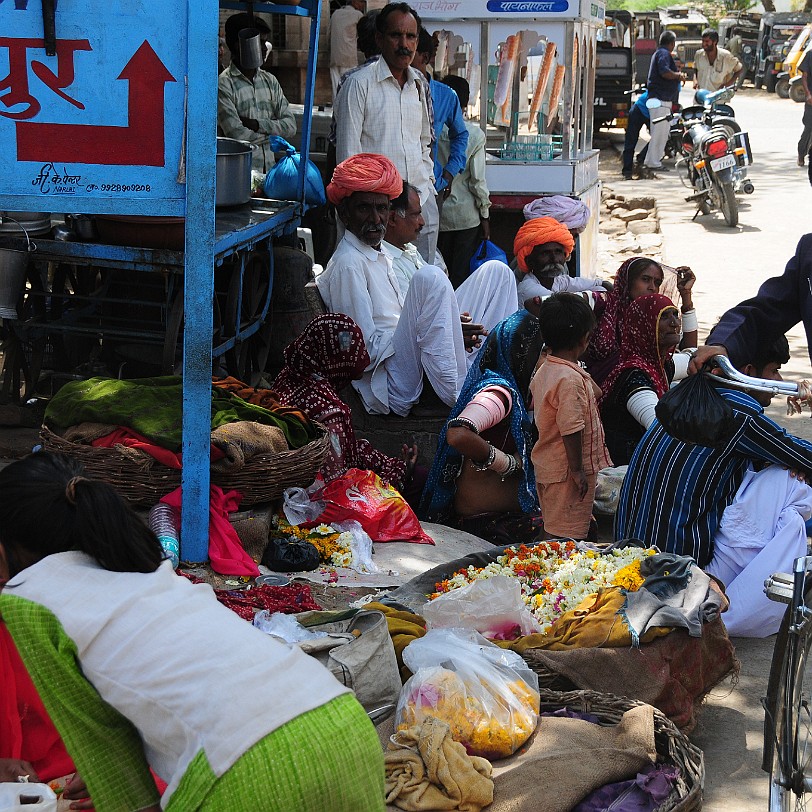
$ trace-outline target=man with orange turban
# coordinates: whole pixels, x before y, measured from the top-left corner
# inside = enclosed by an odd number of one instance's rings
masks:
[[[519,309],[524,308],[537,315],[542,299],[560,291],[583,293],[589,302],[594,306],[594,292],[604,292],[606,287],[594,279],[571,277],[566,263],[574,248],[574,238],[566,225],[551,217],[539,217],[525,222],[517,233],[514,242],[514,252],[519,270],[522,275],[517,287]]]
[[[471,352],[490,328],[515,310],[516,296],[514,275],[504,263],[487,263],[455,293],[446,275],[435,265],[424,265],[415,272],[405,292],[401,288],[389,254],[382,249],[392,200],[400,195],[404,183],[391,161],[382,155],[360,153],[338,164],[326,192],[347,230],[316,284],[329,310],[351,316],[362,330],[371,362],[360,380],[352,382],[368,411],[377,414],[394,413],[405,416],[420,398],[425,373],[438,396],[447,404],[453,406],[473,356]]]

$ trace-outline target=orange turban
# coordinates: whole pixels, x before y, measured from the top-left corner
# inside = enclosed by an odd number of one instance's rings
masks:
[[[391,199],[397,198],[403,190],[403,181],[394,164],[387,158],[381,155],[369,153],[360,153],[345,160],[336,166],[332,179],[326,190],[329,201],[336,205],[354,192],[367,192],[384,194]]]
[[[526,258],[533,250],[537,246],[549,243],[557,243],[563,246],[569,257],[574,247],[574,240],[570,232],[565,225],[550,217],[541,217],[526,221],[517,233],[514,242],[514,253],[517,259],[519,269],[524,273],[528,273],[529,269],[526,263]]]

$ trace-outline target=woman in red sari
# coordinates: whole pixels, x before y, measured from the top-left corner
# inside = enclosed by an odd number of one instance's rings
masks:
[[[659,263],[649,258],[637,256],[625,261],[616,272],[613,289],[606,295],[604,302],[596,304],[595,312],[597,323],[587,351],[582,360],[586,363],[587,370],[598,385],[602,385],[618,362],[624,326],[631,303],[641,296],[659,293],[664,280],[664,269]],[[680,296],[683,332],[681,347],[697,347],[698,323],[692,300],[691,290],[695,281],[695,275],[686,265],[675,269],[677,274],[677,290]]]
[[[673,357],[680,341],[680,316],[677,308],[669,298],[660,294],[650,294],[635,299],[629,306],[624,324],[618,362],[603,384],[598,404],[604,427],[607,448],[615,466],[628,464],[633,452],[646,430],[654,420],[657,401],[669,388],[671,381],[684,377],[687,373],[688,356],[681,357],[678,370]]]

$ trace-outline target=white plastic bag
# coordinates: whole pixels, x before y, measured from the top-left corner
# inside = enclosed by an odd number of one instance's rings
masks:
[[[285,489],[283,493],[283,511],[289,524],[298,525],[307,522],[315,521],[325,509],[325,503],[318,499],[314,501],[312,497],[318,493],[324,485],[323,481],[319,477],[308,488],[294,487]]]
[[[383,571],[372,561],[373,542],[371,538],[366,532],[358,521],[350,520],[344,522],[333,524],[334,529],[342,533],[347,532],[351,534],[352,540],[350,544],[353,558],[351,568],[360,573],[379,573]]]
[[[396,713],[396,731],[421,724],[427,716],[437,717],[449,724],[453,738],[464,745],[469,754],[495,759],[509,756],[525,742],[537,727],[539,710],[538,677],[517,653],[499,648],[474,631],[461,629],[433,629],[407,646],[403,653],[404,664],[414,673],[401,690]]]
[[[313,632],[306,628],[292,615],[276,612],[272,614],[267,610],[261,610],[254,615],[253,625],[263,632],[291,644],[329,636],[326,632]]]
[[[40,783],[0,783],[0,812],[57,812],[57,797],[53,790],[46,784]]]
[[[446,628],[472,629],[491,639],[506,640],[542,631],[541,626],[526,607],[521,595],[521,587],[518,580],[499,575],[486,579],[477,580],[464,587],[447,592],[425,605],[420,611],[429,629]]]

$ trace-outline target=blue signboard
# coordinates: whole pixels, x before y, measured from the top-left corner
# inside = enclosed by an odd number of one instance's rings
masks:
[[[9,195],[40,198],[36,205],[4,205],[0,208],[67,211],[114,211],[120,213],[139,213],[149,201],[151,213],[184,215],[184,127],[187,62],[187,3],[122,0],[61,0],[54,15],[55,37],[48,41],[41,0],[0,0],[0,152],[4,157],[3,200]]]

